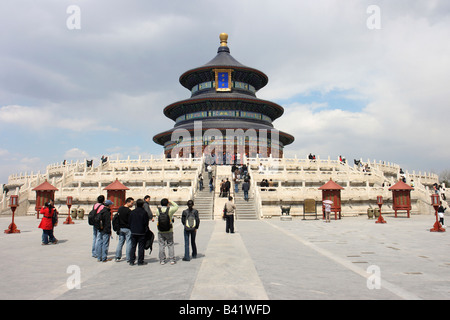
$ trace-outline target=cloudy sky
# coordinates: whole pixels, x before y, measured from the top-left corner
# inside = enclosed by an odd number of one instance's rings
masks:
[[[174,126],[163,114],[162,108],[191,94],[177,82],[181,73],[210,61],[216,55],[221,31],[229,34],[228,45],[234,58],[245,65],[261,70],[269,76],[269,84],[257,93],[258,97],[276,102],[285,108],[285,114],[273,124],[278,128],[295,136],[296,141],[285,149],[287,155],[305,157],[311,152],[322,158],[344,156],[352,162],[354,158],[373,159],[397,163],[407,170],[440,172],[450,168],[450,141],[447,134],[450,109],[450,2],[446,0],[344,0],[303,1],[299,0],[241,0],[237,1],[175,0],[162,1],[144,0],[113,1],[99,0],[1,0],[0,5],[0,183],[6,183],[9,174],[45,170],[46,165],[64,160],[93,159],[96,165],[102,155],[136,158],[140,155],[161,154],[163,149],[151,140],[154,135]]]

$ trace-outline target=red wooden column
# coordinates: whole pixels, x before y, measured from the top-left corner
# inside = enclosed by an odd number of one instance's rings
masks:
[[[407,217],[410,218],[411,204],[411,190],[415,190],[413,188],[402,181],[400,181],[388,189],[392,191],[393,199],[393,209],[395,212],[395,216],[397,219],[397,211],[401,210],[405,210],[407,213]]]
[[[323,191],[322,192],[322,201],[326,200],[330,200],[333,201],[333,205],[331,205],[331,212],[335,212],[335,220],[337,220],[337,212],[339,212],[339,219],[341,219],[341,190],[344,190],[344,188],[335,182],[330,178],[330,180],[325,184],[318,189]],[[323,215],[323,219],[325,216],[324,207],[322,205]]]
[[[130,189],[124,185],[116,179],[113,183],[112,183],[103,189],[107,191],[107,199],[112,201],[113,203],[112,207],[111,208],[111,215],[115,212],[117,212],[119,207],[125,204],[126,194],[126,190]]]
[[[37,212],[37,217],[39,220],[39,213],[41,209],[45,204],[47,202],[50,200],[54,200],[54,192],[59,190],[45,180],[45,182],[34,188],[32,191],[36,191],[36,200],[35,209]]]

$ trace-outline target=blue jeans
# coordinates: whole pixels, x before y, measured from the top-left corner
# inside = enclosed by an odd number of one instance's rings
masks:
[[[184,260],[190,260],[189,249],[189,236],[191,237],[192,255],[193,258],[196,258],[197,254],[197,250],[195,240],[196,236],[196,232],[197,231],[196,229],[191,231],[184,230],[185,250]]]
[[[93,229],[93,235],[92,252],[92,257],[97,257],[97,237],[99,233],[99,232],[94,226]]]
[[[244,189],[243,193],[244,191],[244,199],[247,200],[249,199],[248,194],[248,189],[246,192]]]
[[[97,260],[100,261],[106,261],[109,247],[109,243],[110,235],[106,233],[102,232],[98,232],[97,237]]]
[[[131,230],[127,228],[120,228],[119,235],[119,241],[116,249],[116,253],[115,255],[116,259],[121,259],[122,255],[122,249],[125,242],[126,242],[126,261],[130,261],[131,240]]]
[[[48,244],[50,240],[50,242],[55,242],[56,240],[56,239],[53,234],[53,229],[50,230],[43,230],[42,237],[42,243],[47,244]]]

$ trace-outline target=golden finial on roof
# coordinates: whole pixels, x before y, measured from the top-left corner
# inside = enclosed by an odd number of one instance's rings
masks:
[[[219,37],[221,42],[220,46],[222,47],[226,47],[227,45],[228,34],[226,33],[221,33]]]

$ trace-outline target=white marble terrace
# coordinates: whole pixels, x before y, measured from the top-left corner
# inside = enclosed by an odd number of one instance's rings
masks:
[[[165,196],[184,205],[187,200],[193,198],[198,186],[198,174],[204,171],[204,158],[168,159],[153,156],[149,159],[118,159],[111,159],[104,163],[89,168],[84,161],[50,164],[44,173],[23,173],[11,175],[8,180],[9,197],[2,196],[0,203],[0,213],[11,214],[8,206],[10,194],[19,194],[19,207],[15,214],[35,214],[34,210],[36,194],[32,189],[46,180],[59,189],[55,194],[55,204],[61,214],[67,214],[66,197],[73,196],[73,208],[83,208],[87,213],[99,194],[107,194],[103,189],[117,179],[129,188],[127,195],[138,199],[149,193],[155,205]],[[250,193],[260,218],[280,215],[280,200],[292,206],[291,216],[303,216],[303,200],[308,199],[316,199],[320,211],[321,192],[317,189],[331,178],[345,189],[341,192],[344,217],[349,215],[366,214],[368,207],[375,208],[377,195],[382,195],[384,199],[383,213],[391,212],[392,193],[387,189],[400,179],[400,165],[374,160],[361,161],[363,166],[344,164],[337,160],[318,158],[314,160],[294,158],[256,158],[245,159],[250,166],[251,186]],[[407,184],[414,183],[414,190],[411,194],[412,200],[412,214],[429,214],[434,213],[430,204],[432,185],[439,182],[436,174],[404,171]],[[274,187],[262,188],[258,185],[262,179],[272,180]],[[207,184],[206,174],[204,174],[206,188]],[[368,169],[363,169],[367,163]],[[227,172],[222,168],[221,172]],[[229,175],[231,181],[231,169]]]

